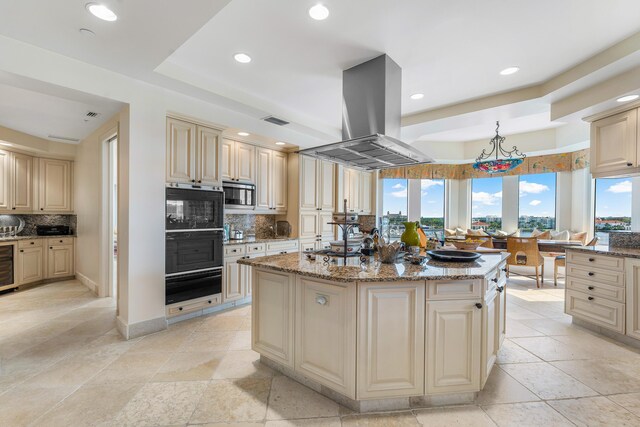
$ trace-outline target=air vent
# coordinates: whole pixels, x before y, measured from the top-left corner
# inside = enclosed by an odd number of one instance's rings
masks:
[[[48,135],[48,138],[53,139],[61,140],[62,141],[75,142],[79,142],[80,140],[76,138],[68,137],[53,135]]]
[[[99,116],[101,114],[96,112],[90,111],[88,111],[85,116],[88,118],[95,118]]]
[[[281,126],[288,125],[290,122],[284,120],[273,116],[269,116],[262,119],[263,120],[276,125]]]

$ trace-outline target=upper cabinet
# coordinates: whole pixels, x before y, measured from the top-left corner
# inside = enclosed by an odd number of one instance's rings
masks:
[[[591,125],[591,172],[594,177],[610,177],[630,175],[640,173],[640,129],[638,125],[638,108],[593,121]]]
[[[251,183],[256,183],[256,147],[252,145],[232,140],[224,139],[222,145],[221,157],[222,159],[220,168],[221,172],[222,180],[229,181],[239,181]]]
[[[300,208],[303,210],[316,210],[335,211],[335,167],[334,163],[305,156],[300,156]]]
[[[13,197],[12,210],[21,211],[33,211],[33,157],[26,155],[17,153],[13,153],[11,157],[12,158],[11,187]],[[71,188],[71,184],[70,180],[62,183],[63,185],[67,186],[70,199]],[[69,170],[71,169],[70,162],[61,161],[69,165]],[[69,211],[72,207],[68,205]]]
[[[166,178],[167,182],[198,184],[217,186],[221,185],[220,159],[221,155],[220,131],[171,118],[167,118],[167,155]]]
[[[256,210],[281,211],[287,211],[287,154],[272,150],[263,148],[257,148],[257,176],[258,178],[256,188]]]
[[[351,212],[367,215],[374,213],[373,199],[374,177],[373,173],[349,168],[344,168],[344,178],[343,191],[344,197],[347,201],[347,209]],[[342,210],[342,205],[341,203],[338,210]]]
[[[69,212],[73,210],[72,201],[72,191],[71,187],[72,179],[72,162],[64,160],[48,159],[42,158],[37,160],[39,164],[38,173],[38,207],[40,211],[51,212]]]

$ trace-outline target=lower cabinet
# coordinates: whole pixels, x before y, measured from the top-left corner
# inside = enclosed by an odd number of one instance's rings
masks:
[[[481,349],[481,325],[482,307],[479,300],[453,300],[449,301],[427,301],[426,377],[426,394],[432,394],[479,391],[480,387]]]
[[[358,292],[357,359],[357,399],[382,398],[424,395],[424,339],[425,281],[414,284],[404,284],[400,285],[393,283],[367,284],[359,284]]]
[[[72,238],[50,238],[48,241],[46,278],[61,278],[73,276],[75,274],[74,265],[74,244]]]
[[[626,283],[626,334],[631,337],[638,339],[640,339],[640,259],[634,259],[629,258],[625,259]]]
[[[26,240],[20,240],[16,242],[17,248],[17,255],[15,261],[15,280],[18,285],[33,283],[46,279],[67,278],[71,277],[75,275],[74,251],[74,239],[70,237]]]
[[[502,345],[506,336],[506,306],[507,286],[506,281],[498,286],[498,290],[499,294],[497,298],[497,310],[498,320],[497,324],[498,330],[497,336],[498,340],[498,350]]]
[[[356,331],[356,288],[353,283],[337,283],[297,276],[296,286],[295,369],[304,375],[346,396],[355,399]]]
[[[17,284],[26,284],[44,280],[44,253],[41,241],[29,241],[24,245],[19,245],[17,260],[17,275],[16,280]],[[34,246],[30,248],[29,243],[33,242]]]
[[[487,295],[482,310],[482,332],[483,330],[482,343],[481,374],[481,388],[483,387],[496,361],[499,347],[499,300],[498,293],[495,289]]]
[[[223,288],[222,290],[223,302],[233,301],[244,298],[245,292],[245,284],[243,283],[243,279],[246,275],[247,267],[238,264],[238,260],[244,258],[244,255],[239,257],[225,257],[223,265]]]
[[[294,369],[294,307],[295,275],[263,270],[253,268],[252,321],[252,349],[270,359]]]

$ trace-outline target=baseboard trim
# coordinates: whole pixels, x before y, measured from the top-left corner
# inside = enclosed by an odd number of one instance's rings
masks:
[[[117,319],[116,326],[121,335],[128,340],[164,330],[169,326],[165,316],[132,324],[128,324],[118,316]]]
[[[95,282],[83,274],[82,273],[76,272],[76,278],[86,287],[90,290],[97,296],[99,296],[99,290],[100,288],[99,284]]]

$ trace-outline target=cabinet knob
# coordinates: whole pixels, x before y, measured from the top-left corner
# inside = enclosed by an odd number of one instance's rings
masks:
[[[211,304],[212,302],[212,300],[208,300],[208,303]]]
[[[31,245],[34,245],[36,243],[34,242],[30,242]]]
[[[498,282],[498,279],[496,278],[494,278],[490,280],[493,282],[496,283]]]
[[[198,183],[201,183],[203,181],[199,180],[198,179]]]
[[[502,286],[498,286],[497,289],[498,292],[502,292],[504,289],[504,287]]]
[[[12,210],[16,210],[16,207],[13,207]]]
[[[595,273],[591,272],[590,273],[589,271],[588,276],[594,276]]]
[[[507,272],[507,268],[506,267],[501,269],[503,272]]]
[[[590,300],[594,300],[594,297],[589,296],[588,299],[588,300],[592,301]]]
[[[481,303],[477,303],[475,304],[476,308],[481,309],[483,308],[483,305]]]
[[[194,179],[190,181],[193,183],[194,183],[197,181]]]
[[[25,252],[23,251],[25,250],[20,250],[21,253]]]
[[[63,240],[58,241],[61,243],[63,243]]]
[[[589,262],[593,262],[596,260],[593,258],[589,258],[588,260]]]
[[[629,167],[633,166],[633,163],[629,162],[627,164],[628,168]]]
[[[183,307],[179,307],[179,311],[182,311],[183,309]]]
[[[53,247],[50,247],[50,249],[53,249]]]
[[[41,211],[45,210],[43,209],[45,208],[40,208]]]
[[[322,295],[317,295],[315,300],[317,304],[321,305],[325,305],[328,303],[328,299],[326,296]]]
[[[588,286],[588,290],[594,290],[594,287],[592,286]]]

